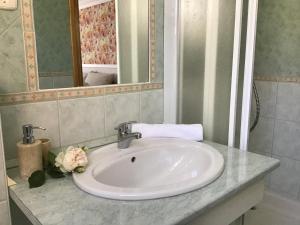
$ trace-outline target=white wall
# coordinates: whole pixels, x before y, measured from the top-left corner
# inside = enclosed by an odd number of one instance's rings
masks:
[[[9,225],[11,224],[10,219],[9,207],[8,202],[7,184],[6,177],[6,170],[4,158],[4,152],[2,134],[1,121],[1,117],[0,120],[0,225]]]
[[[90,7],[96,5],[101,4],[112,0],[79,0],[79,9],[82,9]]]

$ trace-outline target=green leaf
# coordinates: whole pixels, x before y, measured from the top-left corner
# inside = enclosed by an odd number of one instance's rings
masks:
[[[32,188],[36,188],[41,186],[45,183],[46,179],[45,174],[43,171],[38,170],[38,171],[33,172],[29,178],[28,180],[29,184],[29,187]]]
[[[82,149],[85,153],[86,152],[90,149],[86,146],[81,146],[81,148],[78,144],[78,148]]]
[[[85,152],[86,152],[90,149],[86,146],[84,146],[80,148]]]
[[[59,168],[54,165],[50,163],[49,163],[46,170],[48,175],[53,178],[61,178],[65,177],[64,173],[62,172],[61,171]]]
[[[85,170],[85,167],[79,166],[80,167],[76,167],[74,171],[77,173],[81,173],[85,172],[86,168]]]
[[[48,162],[53,165],[55,165],[55,162],[56,156],[53,152],[49,151],[48,154]]]

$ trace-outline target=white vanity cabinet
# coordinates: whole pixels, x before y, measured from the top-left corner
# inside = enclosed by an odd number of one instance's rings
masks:
[[[4,156],[3,137],[2,133],[1,118],[0,120],[0,225],[11,225],[10,215],[8,199],[7,182],[6,174],[6,170]]]

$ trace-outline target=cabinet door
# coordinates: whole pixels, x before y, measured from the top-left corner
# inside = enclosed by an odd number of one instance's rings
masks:
[[[1,117],[0,118],[0,225],[9,225],[11,224],[10,219],[10,215],[8,202],[7,183],[6,174],[6,170],[4,156],[3,138],[2,134]]]

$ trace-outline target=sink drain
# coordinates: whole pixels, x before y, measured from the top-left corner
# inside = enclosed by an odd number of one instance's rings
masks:
[[[136,157],[132,157],[131,160],[132,163],[134,163],[136,159]]]

